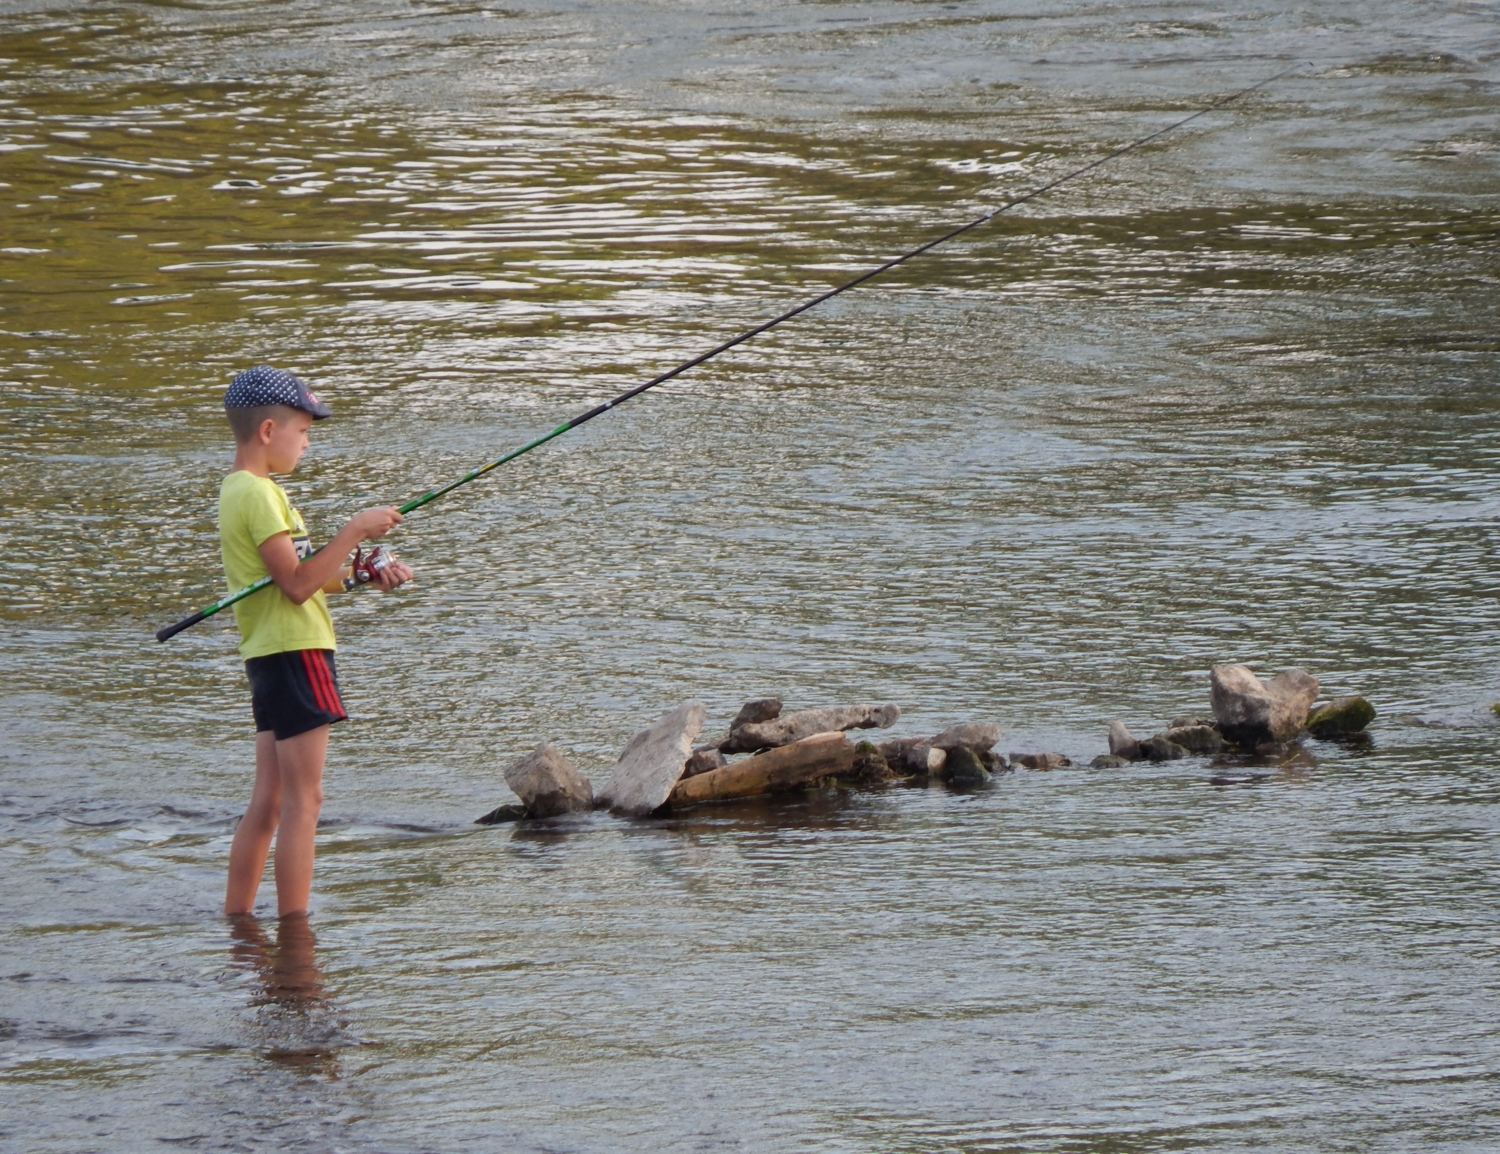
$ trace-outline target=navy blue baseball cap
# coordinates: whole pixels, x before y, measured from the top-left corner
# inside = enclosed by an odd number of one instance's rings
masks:
[[[332,416],[332,410],[325,404],[294,374],[264,364],[240,372],[233,379],[225,395],[224,402],[225,409],[244,408],[281,404],[310,413],[316,420]]]

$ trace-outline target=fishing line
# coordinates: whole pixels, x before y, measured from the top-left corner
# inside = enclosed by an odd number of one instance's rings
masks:
[[[871,269],[768,320],[675,367],[592,408],[523,445],[437,489],[433,489],[397,507],[403,515],[421,507],[639,395],[666,382],[779,325],[910,260],[975,229],[1006,212],[1188,124],[1303,67],[1310,67],[1312,62],[1301,62],[1219,99],[1180,120],[1122,146],[1093,161],[1002,203],[999,207]],[[269,575],[209,605],[198,612],[158,631],[155,635],[160,643],[273,583]]]

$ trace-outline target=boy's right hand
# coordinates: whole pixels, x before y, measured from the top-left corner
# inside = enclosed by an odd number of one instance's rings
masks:
[[[349,526],[359,532],[359,540],[375,540],[382,537],[403,520],[403,516],[394,506],[372,508],[362,511],[350,519]]]

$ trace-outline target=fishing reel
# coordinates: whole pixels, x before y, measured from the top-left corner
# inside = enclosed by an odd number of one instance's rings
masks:
[[[372,582],[397,559],[393,550],[376,545],[369,553],[365,553],[357,546],[352,561],[350,575],[343,580],[344,588],[351,591],[358,586]]]

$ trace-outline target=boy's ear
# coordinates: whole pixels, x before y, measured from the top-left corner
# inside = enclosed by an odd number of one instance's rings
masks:
[[[268,446],[271,442],[276,425],[275,419],[268,417],[257,426],[256,433],[257,440],[264,446]]]

